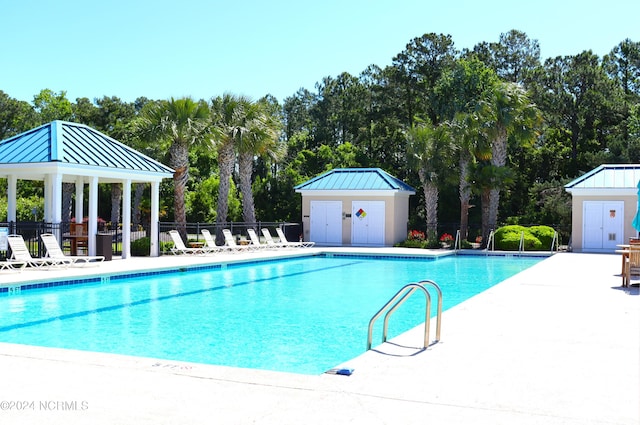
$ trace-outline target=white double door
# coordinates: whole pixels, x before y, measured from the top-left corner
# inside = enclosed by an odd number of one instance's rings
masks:
[[[385,243],[385,201],[353,201],[351,218],[352,222],[352,228],[351,241],[352,245],[367,246],[365,245],[378,246],[383,246]]]
[[[617,245],[623,243],[624,237],[624,201],[583,201],[583,251],[611,251],[615,250]]]
[[[310,201],[310,240],[320,245],[342,246],[342,201]]]

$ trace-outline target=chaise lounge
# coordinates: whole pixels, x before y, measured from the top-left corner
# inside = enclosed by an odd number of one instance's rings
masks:
[[[170,230],[169,233],[172,239],[174,246],[170,250],[174,255],[183,254],[188,254],[201,255],[212,251],[211,249],[203,247],[199,248],[186,247],[178,231],[176,230]]]
[[[280,240],[280,243],[286,246],[299,247],[311,247],[315,245],[315,242],[306,242],[302,241],[298,242],[289,242],[286,237],[282,229],[278,227],[276,229],[276,233],[277,233]]]
[[[23,262],[32,267],[37,268],[48,267],[46,268],[62,266],[66,268],[73,263],[73,260],[66,258],[33,258],[28,249],[22,236],[20,235],[8,235],[7,240],[11,249],[12,254],[9,260],[12,261]]]
[[[71,264],[79,264],[84,266],[91,263],[97,265],[105,260],[105,256],[86,256],[70,255],[68,256],[64,254],[54,234],[47,233],[39,235],[45,247],[46,251],[45,258],[50,258],[58,260],[67,260],[71,261]]]

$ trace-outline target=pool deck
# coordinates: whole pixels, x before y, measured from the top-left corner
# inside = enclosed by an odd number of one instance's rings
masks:
[[[576,424],[640,424],[640,297],[638,287],[621,288],[619,255],[559,253],[443,313],[441,341],[424,350],[415,347],[420,346],[422,327],[416,328],[344,364],[356,370],[351,376],[329,375],[312,376],[243,369],[0,343],[0,421],[3,425],[35,423],[58,424],[346,424]],[[96,267],[0,274],[2,285],[43,279],[146,269],[152,267],[182,267],[192,264],[273,255],[267,252],[206,257],[171,257],[116,260]],[[393,253],[415,252],[389,248]],[[363,251],[345,248],[340,251]]]

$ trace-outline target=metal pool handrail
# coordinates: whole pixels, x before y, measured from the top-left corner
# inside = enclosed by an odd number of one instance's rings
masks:
[[[439,287],[435,282],[428,280],[424,280],[418,283],[411,283],[406,285],[397,292],[372,318],[369,323],[367,345],[367,350],[371,350],[373,328],[375,321],[386,311],[383,327],[383,342],[387,341],[388,322],[390,317],[415,291],[420,289],[425,294],[426,302],[424,339],[423,344],[423,348],[427,348],[429,344],[431,296],[425,286],[426,284],[434,287],[438,293],[438,303],[436,333],[436,342],[440,341],[442,302],[442,293]]]

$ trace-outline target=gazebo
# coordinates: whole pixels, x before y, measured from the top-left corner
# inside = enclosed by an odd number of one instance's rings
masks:
[[[122,258],[130,258],[132,183],[151,183],[150,253],[153,257],[159,255],[158,227],[159,217],[159,186],[162,179],[172,177],[174,170],[154,160],[86,125],[56,120],[0,142],[0,178],[7,178],[7,222],[16,222],[16,197],[18,180],[44,181],[44,222],[55,224],[62,222],[62,183],[75,183],[75,217],[84,217],[84,185],[88,183],[88,255],[96,255],[96,235],[98,231],[98,183],[119,183],[123,185],[122,210]]]

